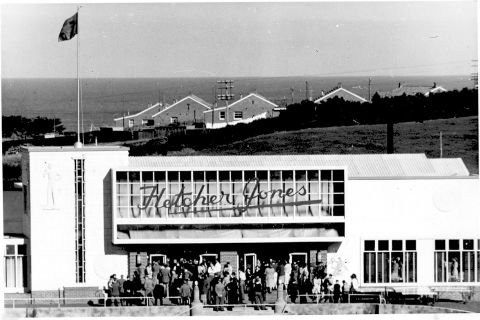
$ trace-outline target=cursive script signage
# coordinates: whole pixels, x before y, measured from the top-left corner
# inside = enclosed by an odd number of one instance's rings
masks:
[[[196,193],[186,191],[184,185],[178,193],[167,198],[165,196],[167,192],[165,188],[160,189],[157,185],[149,186],[143,186],[139,189],[143,190],[144,195],[142,204],[137,205],[134,216],[139,217],[141,212],[154,207],[157,211],[161,209],[178,210],[178,213],[189,214],[195,206],[195,213],[229,210],[233,210],[236,216],[241,216],[242,213],[250,209],[255,209],[273,207],[281,207],[298,205],[309,205],[322,203],[322,200],[295,201],[296,196],[305,196],[307,193],[306,187],[302,186],[296,190],[292,188],[280,189],[262,190],[258,177],[248,180],[243,189],[242,194],[244,200],[241,204],[234,201],[234,195],[222,191],[217,195],[205,195],[205,185],[201,185],[199,189]],[[265,204],[255,204],[257,198],[260,202],[265,201]],[[222,207],[216,208],[220,203]]]

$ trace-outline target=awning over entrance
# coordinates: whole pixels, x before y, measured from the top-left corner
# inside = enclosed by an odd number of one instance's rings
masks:
[[[229,243],[254,242],[309,242],[340,241],[343,237],[342,231],[337,230],[335,226],[323,227],[306,227],[302,228],[286,227],[258,226],[251,228],[244,226],[217,229],[205,228],[193,228],[147,229],[148,228],[136,229],[134,226],[130,229],[124,228],[117,230],[117,243],[184,243],[188,242],[195,243],[213,243],[224,242]]]

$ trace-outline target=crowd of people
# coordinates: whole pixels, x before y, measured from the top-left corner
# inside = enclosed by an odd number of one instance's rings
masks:
[[[255,267],[247,265],[244,271],[239,268],[237,274],[229,261],[222,266],[218,260],[212,261],[187,260],[182,258],[171,262],[147,264],[138,266],[133,273],[133,278],[121,276],[118,280],[115,274],[111,276],[105,289],[109,303],[116,306],[121,305],[163,305],[163,299],[168,298],[171,303],[189,305],[193,298],[193,290],[194,282],[198,283],[202,303],[213,305],[215,310],[220,311],[230,308],[236,304],[244,304],[248,303],[257,304],[259,309],[265,309],[265,302],[267,293],[271,293],[280,286],[286,289],[291,303],[306,303],[309,298],[313,301],[338,303],[348,301],[348,294],[355,293],[359,285],[355,274],[351,275],[349,281],[344,281],[335,280],[331,274],[325,274],[325,267],[321,264],[312,266],[299,262],[290,263],[285,260],[276,261],[271,259],[263,262],[257,261]]]

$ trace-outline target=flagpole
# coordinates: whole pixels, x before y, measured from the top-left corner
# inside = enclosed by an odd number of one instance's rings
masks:
[[[79,68],[79,35],[80,37],[79,30],[79,11],[80,7],[78,5],[77,8],[77,22],[76,20],[77,35],[76,39],[77,45],[77,53],[76,51],[77,59],[76,71],[77,75],[77,141],[74,146],[79,148],[83,146],[80,140],[80,89]]]

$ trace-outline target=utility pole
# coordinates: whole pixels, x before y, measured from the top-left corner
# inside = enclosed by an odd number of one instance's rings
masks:
[[[294,88],[290,88],[291,94],[291,102],[293,105],[294,101]]]
[[[369,78],[368,81],[368,101],[371,102],[371,78]]]
[[[442,131],[440,131],[440,158],[443,158],[443,144],[442,135]]]
[[[221,81],[217,81],[218,87],[219,85],[220,94],[217,94],[217,98],[226,102],[226,124],[228,125],[229,120],[229,116],[228,101],[234,99],[234,94],[231,93],[234,86],[233,85],[234,80],[223,80]]]

